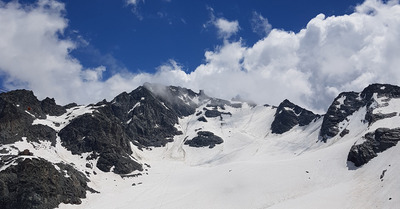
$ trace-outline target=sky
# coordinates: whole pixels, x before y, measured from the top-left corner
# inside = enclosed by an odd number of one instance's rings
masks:
[[[285,99],[317,112],[324,112],[341,91],[360,91],[371,83],[387,83],[399,85],[400,81],[399,59],[400,49],[400,6],[398,0],[381,1],[377,0],[291,0],[250,0],[246,1],[204,0],[195,1],[173,0],[104,0],[100,2],[92,0],[71,0],[67,1],[43,0],[2,1],[0,3],[0,86],[2,91],[24,88],[33,90],[40,100],[48,97],[55,98],[57,103],[64,104],[75,102],[82,104],[94,103],[104,99],[110,100],[123,91],[129,92],[146,82],[183,86],[197,91],[203,89],[208,95],[228,99],[238,96],[262,104],[277,105]]]

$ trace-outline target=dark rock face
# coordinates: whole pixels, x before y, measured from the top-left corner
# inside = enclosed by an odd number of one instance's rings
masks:
[[[203,116],[200,117],[196,120],[203,122],[208,122],[206,118]]]
[[[110,107],[113,114],[124,124],[126,133],[134,144],[138,146],[157,146],[155,147],[163,146],[167,143],[172,141],[172,137],[181,133],[174,127],[178,122],[179,114],[169,104],[158,98],[150,91],[146,88],[140,87],[129,94],[125,93],[119,95],[111,102]]]
[[[117,150],[116,150],[111,149],[101,153],[97,163],[97,167],[101,170],[106,172],[110,171],[113,166],[115,166],[113,170],[111,171],[113,172],[117,174],[127,174],[132,172],[133,171],[138,170],[142,171],[143,169],[142,165],[138,163],[133,159],[126,153],[122,153]]]
[[[205,101],[209,98],[203,94],[197,94],[190,90],[178,87],[168,86],[170,87],[152,84],[146,84],[136,89],[130,93],[122,93],[113,99],[111,102],[103,101],[95,105],[96,111],[92,114],[86,114],[76,118],[68,125],[60,131],[59,135],[65,147],[74,153],[79,154],[85,152],[93,152],[99,159],[96,166],[103,171],[109,171],[114,166],[113,172],[120,174],[126,174],[136,170],[142,170],[142,166],[129,156],[132,154],[129,141],[140,148],[153,146],[157,147],[162,146],[171,141],[175,135],[182,134],[174,127],[178,122],[179,117],[194,114],[198,104],[193,102],[194,98],[198,101]]]
[[[173,86],[166,86],[146,83],[142,86],[152,92],[153,95],[162,102],[168,107],[172,109],[179,117],[186,116],[194,114],[195,110],[199,105],[192,101],[195,97],[201,103],[210,99],[204,92],[196,93],[189,89]]]
[[[209,118],[220,117],[222,114],[223,113],[217,110],[213,110],[205,109],[205,116]]]
[[[393,117],[397,115],[397,112],[388,113],[388,114],[377,113],[373,114],[373,112],[374,108],[372,104],[374,100],[372,99],[374,94],[376,94],[377,98],[386,97],[388,101],[393,98],[400,98],[400,87],[392,85],[386,84],[374,84],[369,86],[362,91],[361,96],[366,102],[367,107],[368,107],[366,116],[365,117],[366,121],[368,121],[369,125],[379,120],[380,120]],[[386,106],[389,104],[387,103],[382,103],[384,104],[380,104],[380,106]]]
[[[383,128],[379,128],[374,132],[368,133],[363,137],[367,140],[364,143],[352,146],[348,155],[348,161],[353,162],[355,166],[359,167],[365,164],[375,157],[378,155],[376,154],[386,150],[391,147],[395,146],[400,139],[400,128],[393,129]]]
[[[209,104],[207,104],[207,107],[211,107],[215,109],[219,108],[218,107],[224,110],[225,110],[225,106],[228,105],[226,106],[231,106],[231,102],[228,102],[230,101],[219,99],[213,98],[211,99]]]
[[[39,124],[35,125],[33,125],[29,127],[28,126],[27,132],[24,133],[28,140],[31,141],[37,142],[45,140],[48,141],[52,142],[53,147],[54,146],[56,142],[56,131],[53,129],[47,126]]]
[[[322,141],[326,142],[330,137],[336,136],[339,132],[339,128],[338,124],[356,111],[365,106],[367,107],[367,113],[364,119],[371,124],[379,120],[390,117],[394,117],[397,113],[381,114],[372,114],[373,109],[372,105],[374,101],[373,96],[375,93],[378,98],[383,97],[387,97],[388,99],[395,98],[400,98],[400,87],[392,85],[386,84],[371,84],[360,93],[352,92],[346,92],[342,93],[337,97],[329,108],[325,116],[324,117],[320,132],[320,136]],[[341,105],[341,100],[343,100]]]
[[[303,126],[307,125],[314,120],[320,117],[319,115],[315,114],[312,112],[298,106],[292,103],[288,100],[284,100],[278,107],[276,111],[274,120],[271,125],[271,127],[272,133],[281,134],[286,132],[293,128],[295,125]]]
[[[0,172],[0,202],[1,208],[8,209],[21,209],[32,208],[39,209],[56,208],[60,203],[73,204],[80,204],[81,202],[80,198],[85,198],[87,190],[95,192],[87,186],[87,180],[85,176],[71,167],[70,165],[62,164],[56,164],[60,168],[60,172],[49,162],[42,159],[26,159],[16,159],[19,161],[18,165],[11,166],[5,170]],[[68,178],[64,176],[68,174]]]
[[[142,166],[128,156],[132,153],[129,142],[129,138],[125,132],[124,126],[120,125],[119,120],[112,117],[107,117],[107,114],[103,113],[107,110],[106,106],[104,109],[99,109],[99,111],[92,114],[85,114],[75,119],[58,133],[62,141],[62,145],[64,146],[74,154],[80,154],[86,152],[93,152],[100,156],[96,167],[105,172],[109,172],[111,167],[115,165],[114,172],[120,174],[124,174],[129,173],[135,170],[142,170]]]
[[[46,140],[54,142],[56,137],[55,131],[48,127],[40,125],[32,126],[32,122],[37,118],[43,119],[46,118],[46,114],[53,115],[60,115],[66,112],[64,108],[55,104],[54,99],[45,98],[42,102],[38,100],[31,91],[23,90],[18,90],[0,94],[0,143],[7,144],[21,140],[21,137],[27,137],[28,141]]]
[[[66,108],[58,105],[56,104],[54,99],[52,98],[48,98],[48,97],[41,101],[41,106],[44,114],[55,116],[59,116],[65,113],[66,113]]]
[[[365,105],[365,101],[361,98],[359,93],[353,92],[345,92],[340,94],[334,101],[328,109],[327,113],[325,115],[321,126],[320,135],[322,138],[321,140],[325,142],[331,137],[336,136],[339,132],[339,123],[346,119],[350,115],[351,115]],[[340,100],[344,100],[341,105]]]
[[[340,134],[341,137],[343,137],[349,133],[351,132],[347,129],[344,129]]]
[[[199,131],[197,136],[190,140],[185,141],[184,145],[188,145],[192,147],[204,147],[209,146],[207,147],[211,148],[215,147],[216,144],[220,144],[223,143],[223,139],[221,137],[214,135],[214,133],[206,131]]]
[[[70,103],[66,105],[63,107],[66,109],[68,109],[78,106],[76,103]]]
[[[217,110],[211,110],[205,109],[205,115],[207,118],[211,118],[220,117],[224,114],[225,114],[229,115],[231,113],[227,113],[221,112]]]
[[[361,97],[365,100],[370,101],[370,100],[373,96],[374,93],[376,93],[378,98],[381,97],[396,98],[400,98],[400,87],[394,85],[386,84],[372,84],[367,87],[361,92]]]
[[[369,126],[370,125],[375,122],[379,120],[383,120],[382,119],[395,117],[398,113],[396,112],[394,112],[386,114],[379,113],[375,114],[371,113],[373,112],[373,109],[369,109],[366,114],[365,119],[369,122]]]
[[[210,110],[206,108],[204,108],[205,112],[205,116],[208,118],[222,117],[222,115],[231,115],[229,116],[233,115],[229,112],[224,112],[218,111],[215,107],[215,109]]]

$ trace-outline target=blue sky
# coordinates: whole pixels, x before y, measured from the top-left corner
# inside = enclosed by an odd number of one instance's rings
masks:
[[[359,0],[345,0],[341,1],[329,0],[322,1],[314,0],[298,0],[294,1],[270,0],[265,1],[255,0],[248,1],[216,0],[201,1],[169,0],[155,0],[139,1],[134,5],[128,5],[126,1],[120,0],[108,0],[100,2],[93,0],[74,0],[66,2],[66,16],[69,21],[69,30],[78,31],[79,35],[89,42],[89,46],[79,48],[72,53],[87,67],[94,67],[100,65],[105,65],[110,68],[114,68],[109,60],[112,56],[119,67],[124,67],[132,71],[139,71],[154,72],[156,68],[169,60],[173,59],[182,64],[187,71],[192,71],[204,61],[204,54],[206,50],[211,50],[222,43],[217,33],[217,28],[210,25],[205,27],[213,14],[217,18],[224,18],[231,21],[237,20],[240,25],[239,31],[230,39],[237,39],[242,38],[245,45],[252,45],[265,35],[253,31],[252,20],[255,12],[267,19],[271,27],[297,32],[306,26],[307,22],[320,13],[328,15],[341,15],[351,13],[356,5],[363,2]]]
[[[277,105],[285,99],[315,111],[323,112],[341,91],[360,91],[372,82],[400,84],[400,62],[397,56],[400,52],[400,6],[398,0],[360,0],[334,1],[298,0],[294,1],[274,0],[225,1],[215,0],[192,1],[176,0],[71,0],[67,1],[47,0],[2,1],[0,3],[0,83],[3,90],[23,88],[33,90],[39,98],[54,97],[59,104],[74,102],[86,104],[106,99],[110,100],[123,91],[129,92],[146,82],[183,86],[197,91],[202,89],[211,96],[227,99],[237,96],[263,104]]]

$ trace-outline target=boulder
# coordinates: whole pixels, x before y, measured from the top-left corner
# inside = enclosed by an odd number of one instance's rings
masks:
[[[359,167],[365,164],[377,156],[377,154],[382,152],[396,145],[400,139],[400,128],[391,129],[385,128],[378,128],[376,131],[365,134],[364,139],[366,140],[361,144],[353,145],[350,150],[348,156],[347,160],[354,163],[355,167]]]
[[[72,166],[60,163],[56,165],[58,169],[51,163],[43,159],[27,159],[18,159],[18,164],[10,166],[7,169],[0,172],[0,204],[2,209],[23,209],[30,208],[41,209],[56,208],[60,203],[73,204],[81,204],[81,198],[86,198],[86,191],[96,192],[87,186],[88,179],[81,173],[75,170]]]
[[[214,135],[214,133],[207,131],[199,131],[197,136],[190,140],[185,141],[184,145],[188,145],[192,147],[207,147],[211,148],[215,147],[216,144],[220,144],[223,143],[223,139],[221,137]]]

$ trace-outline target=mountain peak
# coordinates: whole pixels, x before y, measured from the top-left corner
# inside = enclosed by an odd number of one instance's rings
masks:
[[[340,191],[338,198],[353,205],[354,199],[347,196],[354,194],[356,189],[367,184],[371,186],[364,198],[375,203],[380,201],[375,194],[383,189],[395,197],[399,196],[396,188],[384,185],[398,185],[396,174],[400,169],[398,149],[397,144],[400,140],[399,87],[382,84],[372,84],[360,92],[343,92],[336,97],[325,115],[320,116],[285,99],[278,106],[252,105],[239,99],[230,101],[207,96],[202,90],[198,93],[186,88],[147,83],[129,92],[118,94],[111,102],[104,101],[88,106],[77,105],[59,106],[49,97],[40,102],[31,91],[22,90],[0,94],[0,191],[6,194],[6,198],[0,198],[0,204],[12,209],[19,201],[28,207],[32,199],[38,200],[34,207],[49,208],[57,206],[61,203],[79,203],[87,191],[99,191],[100,193],[88,195],[88,200],[79,207],[95,208],[110,200],[101,198],[118,191],[118,201],[113,201],[113,206],[122,208],[134,205],[142,208],[157,207],[188,207],[198,199],[198,195],[184,192],[192,189],[199,190],[208,201],[222,193],[231,197],[239,196],[249,203],[248,195],[227,192],[240,187],[247,193],[255,188],[260,189],[256,194],[260,202],[259,207],[275,204],[277,199],[265,200],[265,195],[278,193],[278,200],[286,196],[301,197],[292,200],[303,202],[305,196],[319,194],[321,188],[339,185]],[[61,188],[52,189],[55,180],[76,193],[72,195]],[[173,202],[168,205],[154,205],[160,196]],[[150,189],[160,187],[174,188],[167,191]],[[29,192],[49,189],[52,193]],[[15,192],[15,186],[26,187],[19,192]],[[27,200],[17,199],[23,193]],[[223,202],[219,202],[218,208],[226,206]],[[181,184],[186,178],[190,183]],[[277,183],[280,187],[270,188]],[[155,196],[138,195],[147,193]],[[204,208],[211,207],[204,202]],[[10,176],[18,176],[10,180]],[[348,183],[357,187],[349,187]]]
[[[375,108],[371,106],[375,101],[374,95],[376,95],[376,98],[385,97],[388,99],[396,98],[400,98],[400,87],[388,84],[372,84],[367,87],[361,92],[345,92],[341,93],[336,97],[325,115],[321,128],[320,136],[322,141],[326,142],[330,138],[335,136],[344,130],[343,135],[347,130],[342,129],[338,126],[341,122],[361,108],[364,107],[368,108],[370,112]],[[367,114],[365,119],[371,123],[373,119],[375,120],[371,114]]]
[[[400,98],[400,87],[394,85],[388,84],[372,84],[367,87],[361,92],[361,97],[367,100],[371,99],[373,95],[373,94],[377,94],[378,97],[387,96],[385,97],[392,98]]]
[[[278,107],[276,110],[274,122],[273,120],[271,127],[272,133],[281,134],[286,132],[293,128],[295,125],[303,126],[307,125],[314,120],[320,117],[319,115],[315,114],[312,112],[294,104],[287,99],[285,99]]]

